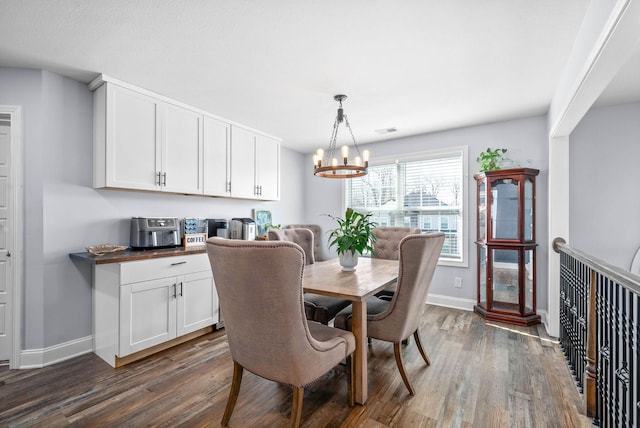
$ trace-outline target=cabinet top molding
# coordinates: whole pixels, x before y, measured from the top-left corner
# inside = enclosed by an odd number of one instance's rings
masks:
[[[509,169],[504,169],[482,172],[475,174],[474,177],[475,179],[486,177],[498,177],[508,175],[519,174],[523,175],[536,176],[539,174],[539,170],[530,168],[507,168]]]
[[[161,101],[175,105],[195,112],[227,123],[233,126],[243,128],[254,133],[262,135],[266,137],[274,139],[281,143],[281,138],[268,134],[264,132],[206,111],[181,102],[152,91],[136,86],[112,77],[104,74],[100,74],[88,84],[88,88],[92,91],[94,91],[105,83],[109,83],[137,92],[157,99]]]

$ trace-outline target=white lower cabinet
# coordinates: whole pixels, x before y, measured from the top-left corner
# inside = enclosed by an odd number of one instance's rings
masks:
[[[94,292],[94,352],[114,367],[119,365],[118,359],[163,343],[217,323],[219,319],[218,300],[207,254],[195,254],[157,259],[100,265],[95,265]]]

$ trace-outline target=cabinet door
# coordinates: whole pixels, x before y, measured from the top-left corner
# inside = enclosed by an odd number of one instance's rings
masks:
[[[204,116],[204,168],[203,172],[204,178],[204,194],[214,196],[230,196],[229,185],[230,181],[229,170],[229,160],[230,125],[224,122]]]
[[[259,135],[256,139],[256,150],[257,154],[256,161],[256,168],[257,184],[259,187],[259,198],[269,200],[279,200],[279,162],[280,154],[279,150],[280,146],[278,141],[264,136]]]
[[[172,339],[176,337],[176,278],[172,277],[123,285],[119,288],[121,293],[120,308],[120,327],[119,352],[118,356],[122,357]]]
[[[202,141],[201,137],[202,115],[187,109],[170,104],[164,104],[162,148],[162,190],[179,193],[196,194],[202,194]]]
[[[257,196],[255,190],[255,134],[245,129],[232,126],[231,133],[231,195],[234,197],[255,199]]]
[[[200,272],[185,275],[179,279],[178,285],[177,312],[177,335],[180,336],[205,327],[210,326],[218,322],[219,318],[218,300],[211,270]]]
[[[106,135],[106,142],[104,150],[106,168],[105,186],[111,187],[147,190],[160,190],[157,175],[160,168],[160,154],[157,150],[160,142],[160,105],[158,101],[143,94],[113,85],[107,84],[107,101],[105,129]]]

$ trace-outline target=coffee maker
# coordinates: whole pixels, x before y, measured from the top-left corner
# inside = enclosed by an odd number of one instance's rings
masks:
[[[228,238],[230,237],[229,228],[229,221],[226,219],[208,219],[208,237],[216,237]]]
[[[249,218],[233,218],[231,221],[231,239],[255,240],[255,223],[253,219]]]

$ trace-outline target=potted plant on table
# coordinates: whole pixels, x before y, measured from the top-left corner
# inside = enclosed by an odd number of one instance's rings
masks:
[[[344,218],[330,216],[338,223],[338,227],[330,231],[329,240],[329,247],[335,246],[343,271],[354,271],[358,261],[358,255],[362,255],[366,251],[373,251],[372,244],[376,239],[371,230],[377,225],[370,219],[372,213],[364,214],[347,207]]]

